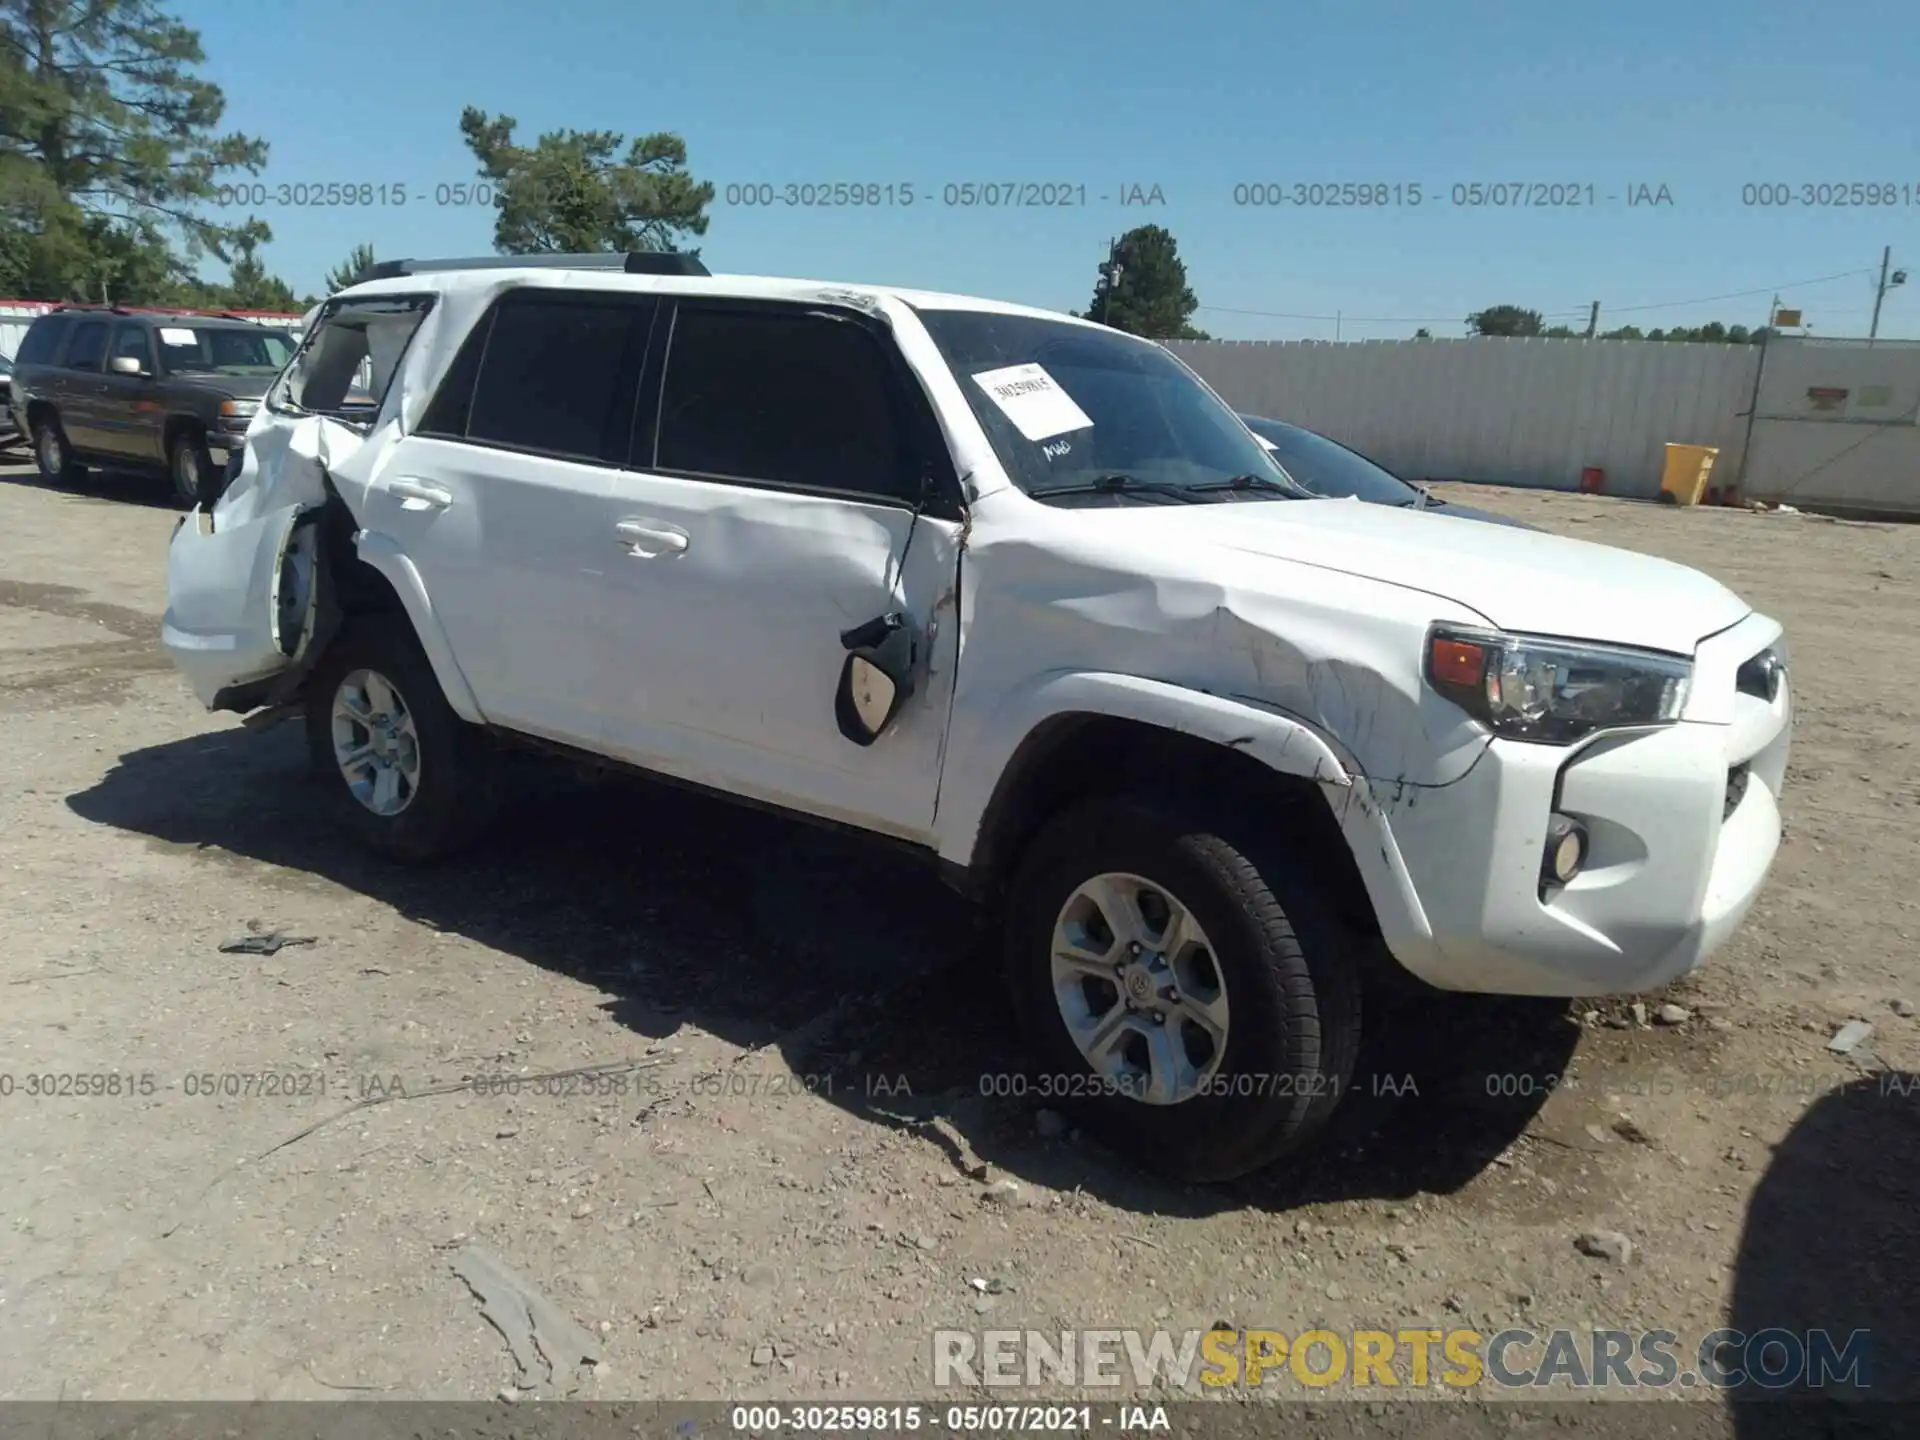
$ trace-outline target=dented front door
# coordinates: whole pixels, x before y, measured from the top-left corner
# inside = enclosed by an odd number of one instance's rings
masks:
[[[958,561],[958,526],[890,505],[630,471],[615,474],[600,537],[608,557],[603,602],[579,619],[596,637],[595,704],[604,747],[622,759],[786,806],[915,839],[930,832],[954,666],[953,594]],[[864,749],[843,738],[835,721],[835,691],[845,656],[840,634],[889,610],[904,612],[918,637],[915,690],[879,742]],[[895,574],[906,548],[905,575]]]

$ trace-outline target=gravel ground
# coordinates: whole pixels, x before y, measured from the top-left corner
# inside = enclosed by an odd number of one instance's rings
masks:
[[[1705,969],[1647,1007],[1445,999],[1376,1036],[1365,1066],[1376,1079],[1321,1149],[1277,1173],[1214,1191],[1165,1186],[1101,1153],[1027,1098],[991,1093],[1016,1066],[1008,1020],[961,903],[910,864],[783,821],[625,782],[592,784],[530,764],[497,841],[451,870],[393,872],[317,820],[294,726],[257,734],[199,709],[157,646],[171,512],[160,483],[96,475],[81,492],[51,490],[18,466],[0,471],[0,1069],[13,1079],[0,1104],[0,1399],[488,1397],[871,1399],[930,1395],[934,1328],[1617,1328],[1872,1329],[1878,1387],[1907,1379],[1920,1335],[1916,1211],[1920,1148],[1919,889],[1920,529],[1448,486],[1460,499],[1705,568],[1787,624],[1799,715],[1781,857],[1747,925]],[[600,1363],[525,1376],[454,1266],[470,1244],[501,1258],[584,1329]],[[221,952],[223,942],[272,931],[313,940],[269,955]],[[1603,1230],[1630,1240],[1625,1259],[1583,1254],[1578,1237]],[[121,1076],[50,1096],[29,1089],[44,1075]],[[1850,1056],[1826,1042],[1852,1019],[1874,1028]],[[522,1076],[516,1095],[459,1087],[471,1076]]]

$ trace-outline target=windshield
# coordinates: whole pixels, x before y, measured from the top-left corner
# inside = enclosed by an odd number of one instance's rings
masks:
[[[1286,487],[1287,479],[1231,411],[1162,348],[1115,332],[1035,317],[966,310],[924,310],[919,312],[1014,483],[1033,496],[1045,495],[1118,475],[1158,485],[1216,485],[1245,475]]]
[[[1317,433],[1291,425],[1252,417],[1244,417],[1252,430],[1275,447],[1276,458],[1291,476],[1319,496],[1330,498],[1356,498],[1371,503],[1405,506],[1418,502],[1419,491],[1366,458]]]
[[[172,374],[200,373],[239,376],[276,376],[294,353],[295,345],[289,332],[250,325],[244,328],[182,325],[162,325],[156,331],[166,372]]]

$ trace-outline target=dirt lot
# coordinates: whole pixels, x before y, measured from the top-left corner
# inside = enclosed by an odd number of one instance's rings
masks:
[[[13,1078],[0,1104],[0,1398],[492,1397],[522,1377],[453,1263],[469,1243],[498,1255],[600,1339],[601,1362],[529,1388],[610,1398],[927,1396],[934,1327],[1469,1326],[1873,1329],[1880,1387],[1910,1374],[1920,1331],[1920,1085],[1920,965],[1920,529],[1491,491],[1471,498],[1570,534],[1662,554],[1712,571],[1789,627],[1799,710],[1783,854],[1746,928],[1674,1001],[1686,1018],[1638,1025],[1623,1004],[1437,1003],[1381,1035],[1367,1064],[1388,1082],[1298,1166],[1222,1191],[1169,1188],[1101,1154],[1024,1098],[982,1094],[1017,1066],[995,984],[975,954],[965,908],[923,872],[805,828],[638,786],[585,784],[532,767],[496,844],[451,871],[395,873],[316,823],[295,728],[256,734],[199,710],[156,644],[171,512],[158,483],[95,477],[85,493],[55,492],[17,466],[0,473],[0,1070]],[[629,1068],[500,1095],[458,1087],[468,1077],[562,1072],[596,1064]],[[118,1093],[33,1094],[29,1076],[111,1075]],[[223,941],[270,930],[314,939],[270,956],[220,951]],[[1581,1254],[1575,1237],[1599,1229],[1632,1239],[1625,1262]],[[1827,1052],[1828,1036],[1855,1017],[1874,1031],[1850,1057]]]

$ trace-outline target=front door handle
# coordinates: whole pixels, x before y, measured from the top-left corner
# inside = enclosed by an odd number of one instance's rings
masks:
[[[442,487],[406,478],[396,478],[387,484],[388,492],[401,500],[403,509],[415,511],[444,509],[452,503],[453,495]]]
[[[632,555],[638,558],[652,558],[663,555],[676,555],[687,551],[689,540],[687,534],[676,527],[636,520],[625,520],[616,524],[616,533],[622,546]]]

